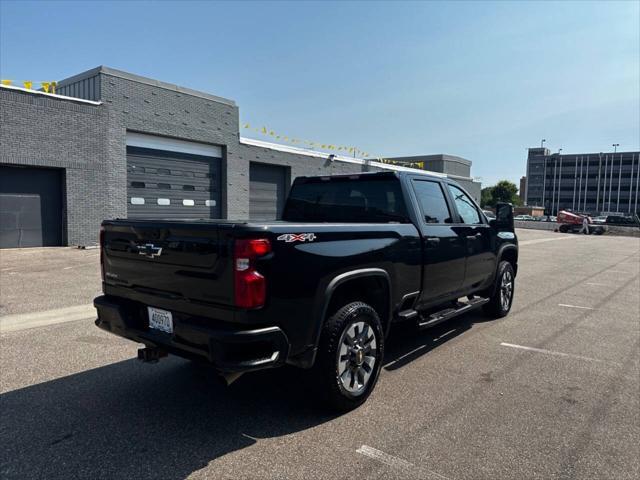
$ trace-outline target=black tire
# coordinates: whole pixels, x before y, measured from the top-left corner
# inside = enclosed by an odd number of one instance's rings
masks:
[[[354,409],[366,401],[374,388],[378,378],[384,353],[384,336],[378,313],[370,306],[361,302],[353,302],[342,307],[326,321],[322,331],[314,368],[314,385],[325,402],[331,409],[344,412]]]
[[[486,314],[493,318],[503,318],[508,314],[512,306],[515,288],[515,274],[512,265],[507,261],[502,261],[499,263],[495,282],[491,294],[489,302],[483,307]]]

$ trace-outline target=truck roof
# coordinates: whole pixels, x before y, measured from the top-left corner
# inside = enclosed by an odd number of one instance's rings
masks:
[[[435,179],[440,179],[447,178],[446,174],[440,174],[436,172],[429,172],[421,173],[398,171],[382,171],[380,172],[367,172],[347,174],[312,176],[304,176],[296,177],[295,181],[299,183],[304,183],[312,181],[327,181],[331,179],[342,178],[354,179],[367,178],[401,178],[408,175],[417,175]]]

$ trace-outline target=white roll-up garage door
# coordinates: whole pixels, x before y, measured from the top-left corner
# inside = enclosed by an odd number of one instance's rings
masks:
[[[127,133],[127,185],[128,217],[133,218],[149,218],[153,219],[174,218],[221,218],[221,163],[222,149],[216,146],[134,133]]]

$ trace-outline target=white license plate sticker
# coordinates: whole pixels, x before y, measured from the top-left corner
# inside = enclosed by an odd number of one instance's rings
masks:
[[[168,311],[152,307],[148,307],[149,326],[150,328],[162,331],[168,333],[173,333],[173,324],[172,313]]]

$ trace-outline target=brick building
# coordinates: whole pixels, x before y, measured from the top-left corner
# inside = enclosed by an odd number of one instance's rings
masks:
[[[385,170],[411,170],[405,167],[336,155],[332,162],[327,153],[243,138],[239,135],[239,109],[231,100],[104,67],[99,67],[59,82],[56,95],[9,86],[0,86],[0,247],[51,245],[87,245],[96,243],[99,223],[105,218],[128,217],[167,218],[237,218],[274,219],[280,215],[290,182],[297,176],[338,174]],[[455,178],[477,198],[472,178],[456,174]]]

